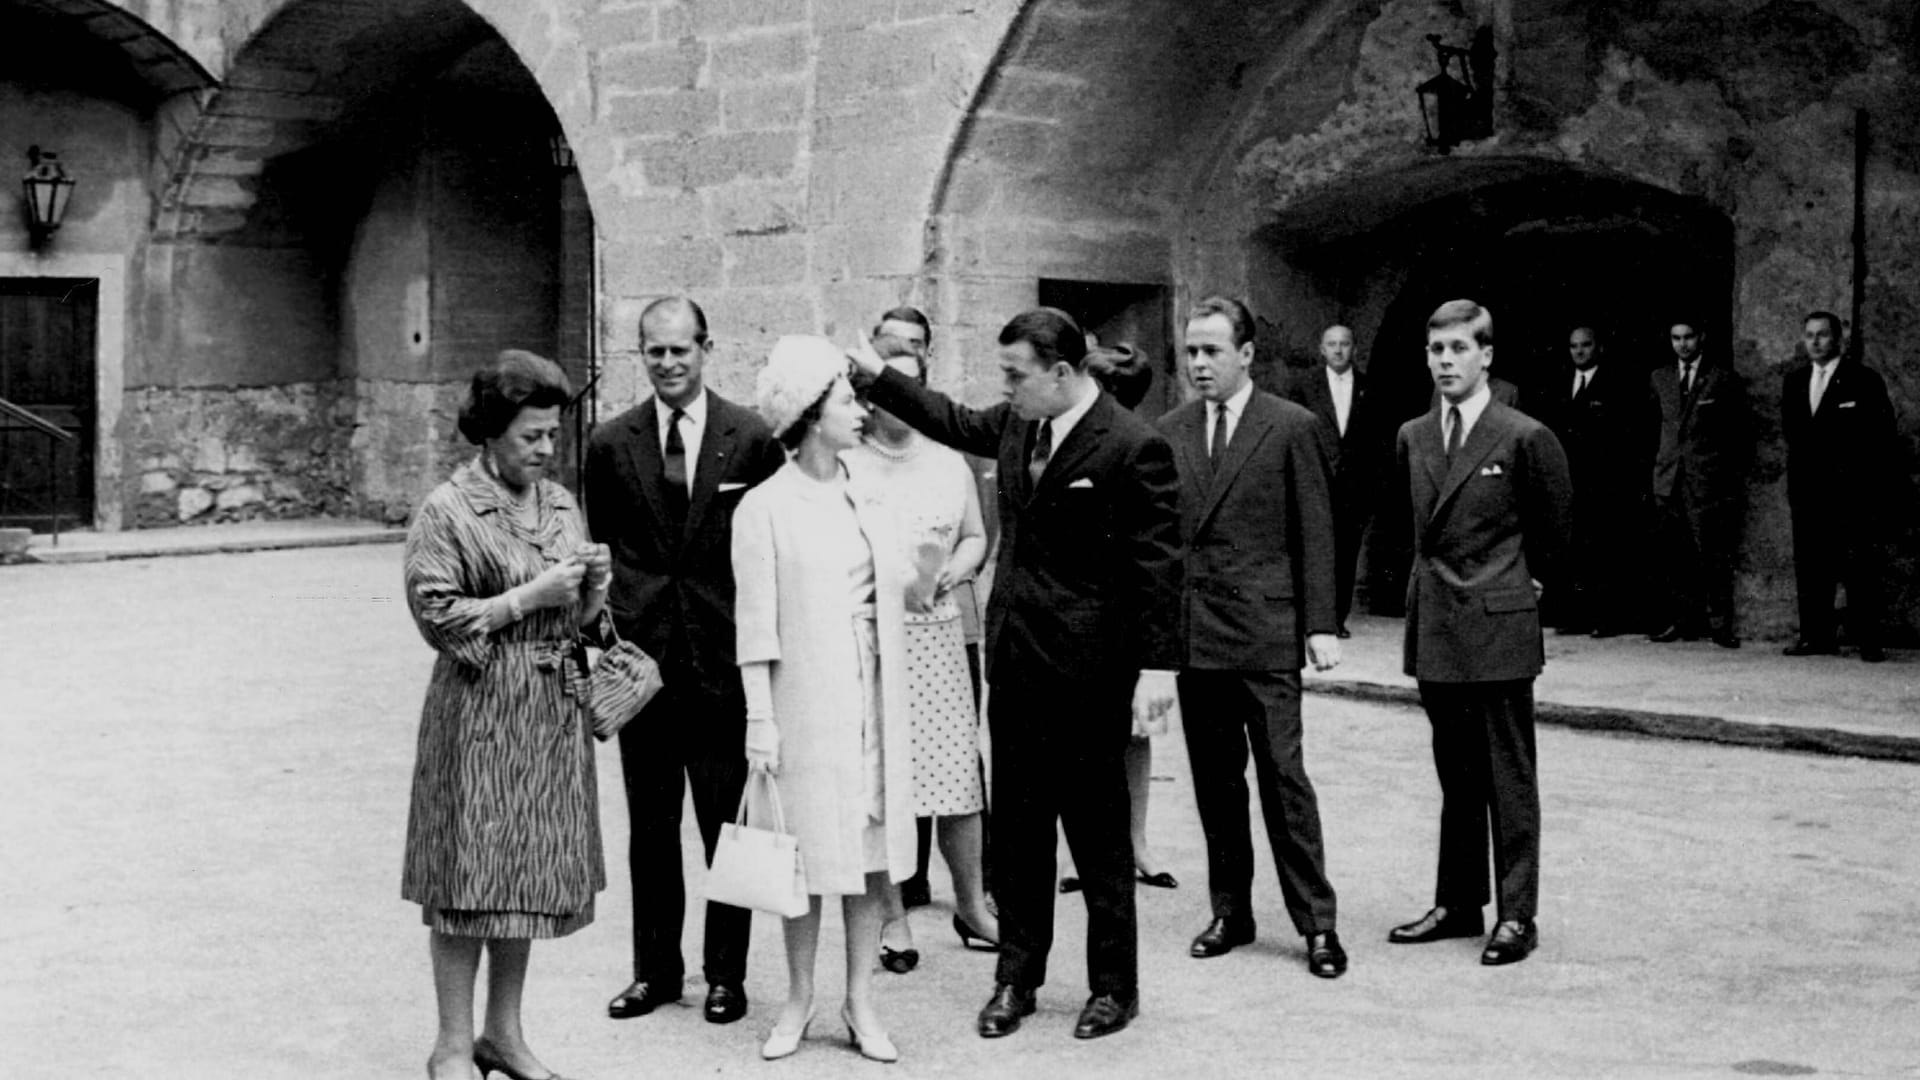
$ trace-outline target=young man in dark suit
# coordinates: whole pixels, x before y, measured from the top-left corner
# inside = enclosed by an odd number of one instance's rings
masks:
[[[1572,328],[1567,341],[1571,366],[1548,385],[1538,416],[1556,433],[1566,453],[1575,491],[1574,541],[1562,583],[1548,609],[1560,633],[1590,633],[1595,637],[1611,637],[1631,629],[1637,618],[1636,605],[1642,587],[1635,572],[1640,560],[1631,557],[1643,535],[1644,478],[1646,474],[1645,381],[1608,356],[1595,328],[1583,326]]]
[[[1480,958],[1487,965],[1523,961],[1537,945],[1540,807],[1537,784],[1532,684],[1545,662],[1538,603],[1569,536],[1573,487],[1559,440],[1541,423],[1494,400],[1485,383],[1494,345],[1491,313],[1470,300],[1455,300],[1439,307],[1428,321],[1428,362],[1441,396],[1441,406],[1399,429],[1395,460],[1415,544],[1405,631],[1405,672],[1415,678],[1432,727],[1432,750],[1442,794],[1439,863],[1433,906],[1424,916],[1390,931],[1389,941],[1406,945],[1481,934],[1488,893],[1488,824],[1491,819],[1498,922]]]
[[[1654,642],[1695,640],[1706,634],[1725,649],[1741,645],[1734,626],[1733,581],[1740,529],[1745,478],[1743,466],[1751,449],[1745,386],[1737,371],[1704,358],[1705,335],[1695,323],[1682,321],[1670,325],[1670,342],[1676,362],[1656,368],[1649,376],[1651,411],[1659,430],[1651,477],[1658,543],[1651,555],[1660,569],[1670,609],[1664,628],[1650,636]]]
[[[1338,637],[1350,637],[1347,627],[1362,537],[1376,505],[1384,445],[1374,414],[1376,406],[1368,400],[1367,376],[1354,365],[1354,340],[1350,328],[1335,324],[1324,331],[1319,345],[1324,364],[1296,373],[1288,381],[1283,395],[1313,412],[1325,430],[1337,438],[1338,451],[1333,474],[1333,510],[1335,529],[1336,615]]]
[[[1893,491],[1893,463],[1898,460],[1896,420],[1883,377],[1854,358],[1843,357],[1841,320],[1830,312],[1816,310],[1803,320],[1804,361],[1784,373],[1781,400],[1782,428],[1787,447],[1788,489],[1800,623],[1798,640],[1784,651],[1792,657],[1836,652],[1835,585],[1845,581],[1849,634],[1864,662],[1881,662],[1886,656],[1880,641],[1885,552],[1881,522]]]
[[[615,565],[609,605],[618,632],[660,662],[664,688],[619,735],[630,828],[629,869],[632,884],[634,981],[608,1003],[614,1019],[642,1016],[681,997],[684,966],[680,945],[685,909],[681,846],[682,805],[689,784],[706,857],[710,862],[720,827],[735,814],[745,782],[745,702],[735,659],[734,584],[729,555],[732,514],[743,494],[782,466],[785,457],[759,417],[703,388],[703,365],[711,346],[704,314],[693,300],[674,296],[651,303],[640,316],[640,348],[654,396],[598,427],[590,441],[585,482],[589,523],[594,539],[610,545]],[[704,928],[705,1018],[717,1024],[738,1020],[748,1007],[743,985],[752,912],[709,903]]]
[[[1178,685],[1194,790],[1207,842],[1212,920],[1189,947],[1196,959],[1222,955],[1256,936],[1251,897],[1254,863],[1245,772],[1251,746],[1264,820],[1288,915],[1306,944],[1308,970],[1323,979],[1340,977],[1349,962],[1336,932],[1336,896],[1327,878],[1317,798],[1305,769],[1301,717],[1301,670],[1309,658],[1320,671],[1339,662],[1336,609],[1332,443],[1331,431],[1304,408],[1256,389],[1248,375],[1255,353],[1253,316],[1239,300],[1215,297],[1202,300],[1190,310],[1183,340],[1191,380],[1200,397],[1169,412],[1157,425],[1173,447],[1181,484],[1183,653]]]
[[[1073,1033],[1083,1039],[1119,1032],[1138,1014],[1138,966],[1129,798],[1123,761],[1135,714],[1155,719],[1174,708],[1179,586],[1178,480],[1169,446],[1152,427],[1117,404],[1087,371],[1084,333],[1065,312],[1041,307],[1016,316],[998,335],[1004,402],[987,409],[966,408],[883,365],[869,348],[855,353],[872,402],[949,447],[998,460],[1001,537],[986,626],[989,721],[993,748],[990,831],[1001,938],[994,994],[977,1019],[982,1037],[1008,1036],[1034,1011],[1053,936],[1058,826],[1067,834],[1088,910],[1088,965],[1091,994]]]

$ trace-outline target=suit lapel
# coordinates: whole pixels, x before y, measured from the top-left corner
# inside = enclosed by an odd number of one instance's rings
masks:
[[[701,520],[712,502],[725,467],[726,460],[733,451],[736,439],[736,426],[732,415],[726,404],[709,392],[706,429],[703,434],[694,474],[691,495],[683,533],[689,537],[697,532],[695,524]]]
[[[638,485],[655,519],[665,521],[673,520],[665,490],[657,409],[650,398],[640,410],[635,420],[627,448]]]
[[[1458,453],[1447,467],[1445,477],[1436,500],[1432,517],[1437,518],[1468,477],[1473,475],[1481,462],[1498,442],[1500,434],[1506,427],[1505,407],[1494,401],[1490,401],[1468,434]],[[1445,461],[1444,445],[1441,452],[1441,462]]]
[[[1205,505],[1196,527],[1202,526],[1217,508],[1234,479],[1251,457],[1254,449],[1267,435],[1275,419],[1257,391],[1248,401],[1239,425],[1232,433],[1219,461],[1212,464]]]
[[[1428,479],[1436,493],[1440,492],[1446,479],[1447,463],[1445,440],[1444,399],[1441,404],[1428,414],[1434,420],[1431,425],[1432,437],[1428,439],[1427,452],[1421,456]]]
[[[1041,491],[1054,489],[1065,482],[1064,478],[1088,456],[1103,441],[1102,437],[1111,424],[1112,410],[1118,407],[1103,389],[1088,411],[1072,428],[1050,458],[1037,486],[1029,490],[1029,499],[1037,497]]]

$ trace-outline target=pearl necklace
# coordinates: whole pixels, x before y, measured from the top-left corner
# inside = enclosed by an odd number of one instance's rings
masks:
[[[918,436],[911,436],[906,444],[897,449],[889,447],[872,435],[863,436],[863,445],[884,459],[898,463],[903,463],[917,456],[921,449],[922,441]]]

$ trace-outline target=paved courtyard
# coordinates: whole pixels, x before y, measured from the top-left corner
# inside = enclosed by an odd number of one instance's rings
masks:
[[[1333,983],[1308,977],[1265,861],[1255,889],[1262,940],[1221,960],[1191,961],[1185,944],[1206,921],[1204,851],[1180,740],[1157,748],[1152,839],[1182,888],[1140,891],[1144,1016],[1129,1032],[1089,1044],[1068,1037],[1085,989],[1079,900],[1063,899],[1053,971],[1037,1017],[1011,1039],[988,1043],[971,1034],[972,1016],[991,987],[991,957],[963,952],[945,925],[951,893],[935,859],[935,907],[915,914],[922,969],[882,979],[883,1009],[905,1058],[890,1076],[1697,1077],[1751,1075],[1920,1076],[1920,772],[1913,766],[1541,729],[1546,832],[1541,952],[1515,969],[1481,969],[1475,942],[1388,947],[1385,928],[1424,909],[1431,883],[1437,797],[1418,711],[1314,696],[1308,700],[1309,765],[1318,784],[1352,972]],[[415,723],[430,659],[399,597],[399,547],[376,546],[0,569],[0,787],[8,874],[0,878],[0,1055],[13,1075],[56,1077],[319,1077],[419,1075],[434,1024],[423,928],[396,891]],[[823,1018],[797,1057],[767,1065],[755,1053],[783,984],[778,924],[757,919],[744,1023],[714,1028],[697,1016],[702,987],[690,980],[687,1007],[620,1024],[604,1019],[603,1001],[628,978],[624,816],[615,751],[600,751],[611,879],[593,927],[535,949],[526,1016],[533,1045],[568,1077],[841,1076],[871,1069],[824,1018],[838,988],[836,919],[822,950]]]

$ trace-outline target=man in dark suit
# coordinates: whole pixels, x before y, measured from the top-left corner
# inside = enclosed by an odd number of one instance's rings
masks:
[[[1670,325],[1670,342],[1677,362],[1654,369],[1650,376],[1650,412],[1657,418],[1658,432],[1651,487],[1659,543],[1652,557],[1661,569],[1670,610],[1663,629],[1650,636],[1656,642],[1695,640],[1706,634],[1719,646],[1737,649],[1741,643],[1734,629],[1733,574],[1741,521],[1745,462],[1750,446],[1746,392],[1741,376],[1730,368],[1704,359],[1705,335],[1694,322],[1680,321]]]
[[[1286,397],[1312,411],[1326,431],[1337,435],[1338,455],[1334,466],[1333,507],[1335,530],[1336,616],[1338,637],[1350,637],[1347,626],[1362,538],[1378,498],[1379,469],[1383,454],[1374,417],[1375,407],[1368,399],[1367,377],[1353,365],[1354,343],[1351,329],[1336,324],[1324,330],[1320,344],[1323,365],[1293,374],[1284,391]]]
[[[1796,364],[1783,375],[1781,406],[1782,428],[1787,447],[1788,487],[1800,623],[1798,640],[1784,651],[1792,657],[1836,652],[1835,586],[1845,582],[1849,635],[1867,663],[1886,659],[1880,641],[1884,561],[1882,520],[1894,489],[1892,467],[1897,458],[1897,427],[1883,376],[1853,358],[1843,358],[1841,321],[1829,311],[1814,311],[1803,322],[1804,363]]]
[[[1389,941],[1406,945],[1481,934],[1488,892],[1488,825],[1491,818],[1498,922],[1480,957],[1486,965],[1523,961],[1537,946],[1540,817],[1533,715],[1533,680],[1543,668],[1544,651],[1537,605],[1568,538],[1572,506],[1571,480],[1562,447],[1545,425],[1493,400],[1484,382],[1493,351],[1492,314],[1469,299],[1442,304],[1428,321],[1428,362],[1442,397],[1442,408],[1405,424],[1398,433],[1395,459],[1415,543],[1405,630],[1405,672],[1415,678],[1432,727],[1432,750],[1442,794],[1439,861],[1433,906],[1423,917],[1391,930]]]
[[[1129,798],[1123,760],[1135,715],[1154,720],[1174,707],[1179,589],[1179,483],[1169,445],[1147,423],[1119,406],[1087,371],[1084,333],[1065,312],[1041,307],[1014,317],[998,335],[1004,402],[987,409],[966,408],[884,366],[869,348],[855,354],[874,403],[947,446],[998,460],[1001,535],[986,624],[989,721],[993,747],[990,831],[1001,938],[994,994],[977,1019],[982,1037],[1004,1037],[1034,1011],[1053,936],[1057,827],[1064,827],[1087,902],[1090,997],[1075,1028],[1075,1037],[1092,1038],[1120,1031],[1138,1012],[1138,970]]]
[[[1212,920],[1189,947],[1194,958],[1216,957],[1255,939],[1251,894],[1254,864],[1245,773],[1251,744],[1267,834],[1289,917],[1306,944],[1308,970],[1325,979],[1344,974],[1348,960],[1336,933],[1336,895],[1326,875],[1318,803],[1305,768],[1301,718],[1301,670],[1309,657],[1319,671],[1338,664],[1331,431],[1303,407],[1256,389],[1248,375],[1255,353],[1253,318],[1243,302],[1214,296],[1191,308],[1183,339],[1191,380],[1200,397],[1163,416],[1158,425],[1173,447],[1181,488],[1183,660],[1177,682],[1196,799],[1207,841]]]
[[[1574,545],[1556,598],[1547,606],[1560,633],[1591,633],[1595,637],[1612,637],[1627,630],[1635,620],[1635,606],[1640,590],[1633,571],[1639,561],[1629,556],[1639,544],[1646,460],[1645,381],[1609,359],[1594,327],[1582,326],[1571,329],[1568,340],[1571,367],[1549,384],[1538,415],[1555,433],[1566,452],[1575,492]]]
[[[685,906],[681,845],[682,804],[689,784],[706,855],[710,862],[720,826],[736,812],[745,781],[745,701],[735,661],[734,584],[729,555],[732,514],[743,493],[781,467],[785,457],[759,417],[703,388],[703,364],[711,346],[704,314],[692,300],[675,296],[653,302],[640,316],[640,348],[654,396],[598,427],[590,441],[585,482],[590,532],[613,550],[614,574],[609,603],[617,631],[660,662],[664,687],[619,735],[630,828],[629,863],[633,901],[633,982],[608,1003],[611,1018],[639,1017],[681,997],[684,971],[681,943]],[[747,1008],[743,984],[752,912],[710,902],[704,929],[705,1018],[719,1024],[739,1019]]]

